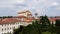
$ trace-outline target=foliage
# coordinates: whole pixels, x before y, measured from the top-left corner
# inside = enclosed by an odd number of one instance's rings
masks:
[[[51,25],[50,22],[47,16],[45,15],[46,16],[41,16],[39,20],[36,20],[32,22],[33,23],[26,26],[21,28],[21,27],[18,29],[13,31],[17,32],[14,34],[55,34],[56,33],[55,28],[56,26],[52,23]],[[19,32],[19,30],[20,30],[20,31]]]
[[[56,26],[60,26],[60,20],[56,20]]]
[[[56,30],[57,34],[60,34],[60,20],[56,20]]]
[[[19,34],[22,30],[24,27],[25,26],[20,26],[20,28],[16,29],[15,28],[13,34]]]
[[[4,16],[0,17],[0,19],[3,18],[3,19],[6,18],[13,18],[13,16]]]

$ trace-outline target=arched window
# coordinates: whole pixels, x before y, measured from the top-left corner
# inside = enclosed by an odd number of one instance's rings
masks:
[[[3,27],[2,30],[3,32]]]
[[[11,27],[10,28],[11,30]]]
[[[4,34],[3,32],[2,34]]]
[[[6,28],[5,29],[6,31]]]
[[[15,27],[14,28],[15,30]]]
[[[9,30],[9,28],[6,29]]]

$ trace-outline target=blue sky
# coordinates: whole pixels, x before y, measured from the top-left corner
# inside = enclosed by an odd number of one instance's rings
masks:
[[[17,12],[21,12],[25,10],[30,10],[34,16],[34,13],[38,13],[38,15],[45,15],[45,14],[49,16],[60,16],[60,0],[0,0],[0,16],[14,16],[18,15]]]

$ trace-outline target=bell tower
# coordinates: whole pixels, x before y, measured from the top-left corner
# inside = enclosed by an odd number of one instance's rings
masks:
[[[35,13],[35,19],[38,19],[38,15],[39,14]]]
[[[23,16],[28,17],[32,17],[32,15],[30,11],[28,10],[22,12],[18,12],[18,16]]]

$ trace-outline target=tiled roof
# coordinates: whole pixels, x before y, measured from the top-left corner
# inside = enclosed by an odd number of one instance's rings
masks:
[[[35,18],[33,17],[29,17],[31,18],[26,18],[26,20],[35,20]]]
[[[52,18],[48,19],[51,21],[55,21],[59,19],[60,19],[60,18]]]
[[[26,22],[29,23],[33,21],[31,20],[25,20],[22,22]]]
[[[23,21],[27,22],[31,22],[36,19],[33,17],[29,17],[31,18],[27,18]]]
[[[22,21],[21,19],[20,21],[18,17],[18,19],[16,18],[10,18],[0,19],[0,24],[6,24],[13,23],[24,22],[30,23],[31,22],[34,20],[37,20],[33,17],[29,17],[31,18],[26,18]],[[58,19],[60,19],[60,18],[49,18],[50,21],[56,21]]]
[[[0,19],[0,24],[7,24],[11,23],[22,22],[32,22],[32,20],[28,19],[24,20],[24,21],[14,18],[7,18],[3,19]]]
[[[0,20],[0,24],[4,24],[13,23],[21,21],[20,20],[13,18],[5,18],[4,20],[3,18],[1,22]]]

